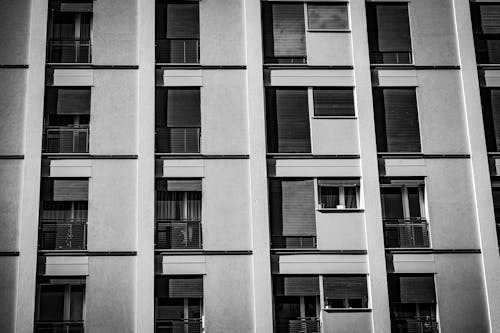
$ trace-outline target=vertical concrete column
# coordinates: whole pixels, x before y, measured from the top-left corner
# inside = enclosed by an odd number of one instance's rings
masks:
[[[356,104],[358,115],[358,129],[360,144],[362,187],[365,209],[365,217],[366,239],[368,252],[369,280],[373,319],[373,332],[390,332],[390,321],[386,267],[382,217],[380,199],[378,165],[372,92],[366,16],[365,0],[351,0],[351,15],[353,56]]]
[[[251,211],[253,258],[254,320],[255,332],[272,332],[272,301],[269,230],[267,182],[266,147],[264,97],[261,29],[261,21],[260,0],[245,0],[245,24],[247,75],[247,104],[249,131],[250,173]]]
[[[137,194],[137,244],[136,305],[137,327],[135,332],[154,333],[154,170],[155,110],[154,106],[155,96],[155,0],[138,0],[139,36],[139,66],[138,81],[139,79],[137,130],[138,143]]]
[[[471,162],[472,178],[475,196],[476,218],[478,225],[481,249],[481,254],[486,297],[488,309],[490,332],[500,332],[500,261],[495,224],[495,220],[490,177],[484,131],[476,60],[469,0],[454,0],[454,9],[458,50],[461,69],[461,77],[468,139],[471,155]]]
[[[20,250],[19,263],[19,271],[17,289],[16,322],[16,332],[21,333],[32,332],[34,321],[37,253],[39,202],[41,159],[43,112],[44,96],[46,31],[48,5],[46,1],[31,1],[28,55],[28,62],[26,98],[26,109],[18,112],[25,112],[24,141],[24,163],[21,208],[21,220],[19,236],[19,246]]]

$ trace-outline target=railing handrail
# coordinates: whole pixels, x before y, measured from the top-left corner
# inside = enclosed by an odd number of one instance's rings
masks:
[[[70,320],[66,321],[50,321],[38,320],[34,323],[39,324],[44,324],[63,325],[83,325],[84,323],[84,321],[83,320],[73,321]]]
[[[202,318],[194,318],[176,319],[162,319],[158,318],[157,317],[156,322],[200,322],[200,323],[202,322]]]
[[[49,38],[48,41],[51,42],[72,42],[90,42],[91,40],[91,38]]]
[[[181,219],[183,220],[177,219],[156,219],[156,222],[159,223],[201,223],[201,219],[193,220],[195,219]]]
[[[74,223],[83,224],[87,224],[88,220],[88,218],[42,218],[40,220],[41,223],[55,223],[60,224],[62,220],[62,223],[67,222],[67,224],[76,224]]]
[[[87,125],[68,125],[62,126],[50,125],[46,125],[44,126],[45,130],[74,130],[89,131],[89,125],[85,124]]]
[[[413,222],[418,221],[417,224],[427,224],[427,219],[424,217],[408,217],[390,218],[386,218],[384,217],[382,218],[383,222],[389,222],[393,221],[402,222]]]

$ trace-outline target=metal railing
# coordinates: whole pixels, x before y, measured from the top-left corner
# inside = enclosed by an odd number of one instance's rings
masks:
[[[271,248],[317,248],[317,236],[271,236]]]
[[[84,323],[81,321],[75,321],[53,322],[45,322],[41,321],[35,323],[35,333],[84,333]]]
[[[156,328],[156,332],[181,333],[200,333],[203,331],[202,324],[202,319],[195,319],[173,320],[161,320],[157,319],[155,324]]]
[[[63,219],[59,220],[55,219],[40,219],[39,234],[39,241],[38,245],[40,250],[82,250],[86,249],[87,243],[87,219]]]
[[[87,127],[49,127],[45,127],[44,144],[43,151],[46,153],[87,153],[89,150],[89,128]]]
[[[409,218],[405,219],[383,219],[384,225],[384,230],[385,248],[405,248],[426,247],[430,247],[429,232],[429,227],[427,222],[421,218]]]
[[[290,56],[286,57],[265,57],[264,59],[264,63],[267,64],[307,64],[307,57],[303,56]]]
[[[156,249],[202,249],[202,239],[201,222],[196,220],[161,220],[156,219],[155,246]]]
[[[161,39],[156,41],[156,63],[199,63],[200,45],[199,39]]]
[[[394,320],[392,326],[392,332],[395,333],[439,333],[439,327],[437,322],[434,318],[420,317],[409,319],[402,319]]]
[[[370,51],[370,62],[373,64],[413,64],[412,53],[411,51]]]
[[[50,39],[48,42],[48,56],[47,62],[52,63],[91,63],[91,40],[72,40]]]
[[[161,153],[200,153],[200,127],[170,127],[166,128],[156,128],[156,152]]]
[[[320,322],[317,318],[313,317],[298,317],[300,318],[288,320],[288,323],[283,323],[286,325],[279,325],[282,327],[277,331],[285,333],[320,333]]]

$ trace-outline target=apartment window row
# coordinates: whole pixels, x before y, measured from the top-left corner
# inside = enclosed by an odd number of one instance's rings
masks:
[[[471,2],[471,12],[476,58],[477,64],[500,64],[500,3],[479,3]]]

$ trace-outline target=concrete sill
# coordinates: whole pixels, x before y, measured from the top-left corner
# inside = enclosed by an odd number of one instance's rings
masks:
[[[351,33],[351,30],[349,29],[308,29],[307,32],[318,33]]]
[[[364,209],[359,208],[357,209],[345,209],[327,208],[320,208],[316,209],[320,212],[325,213],[353,213],[364,212]]]
[[[357,119],[357,117],[355,116],[314,116],[311,118],[316,119]]]
[[[326,312],[372,312],[372,309],[368,308],[323,308],[322,310]]]

